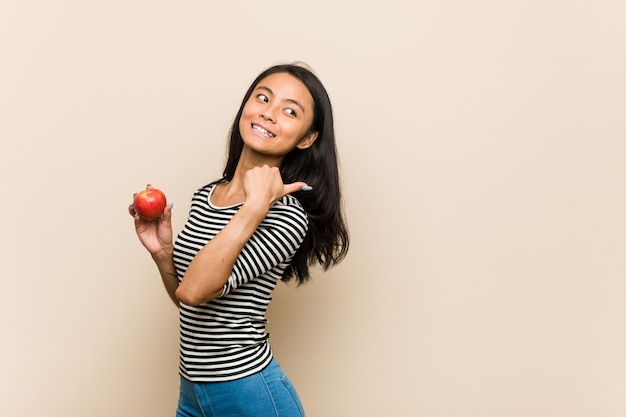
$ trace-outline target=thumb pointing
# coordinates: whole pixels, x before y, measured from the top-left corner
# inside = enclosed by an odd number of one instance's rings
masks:
[[[310,186],[303,182],[294,182],[296,183],[286,184],[284,186],[285,195],[295,192],[300,191],[310,191],[314,188]]]

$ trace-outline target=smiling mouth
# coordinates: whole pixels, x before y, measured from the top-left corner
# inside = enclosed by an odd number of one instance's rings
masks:
[[[252,129],[264,136],[271,138],[275,137],[275,135],[271,132],[255,124],[252,124]]]

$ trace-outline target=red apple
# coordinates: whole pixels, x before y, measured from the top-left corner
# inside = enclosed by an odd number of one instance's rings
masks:
[[[147,186],[145,190],[139,192],[134,195],[134,208],[137,214],[145,220],[151,221],[157,219],[163,214],[166,204],[166,195],[160,190],[151,186]]]

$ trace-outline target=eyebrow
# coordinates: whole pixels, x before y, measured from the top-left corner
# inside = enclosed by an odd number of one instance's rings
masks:
[[[305,112],[304,106],[301,103],[294,99],[288,98],[287,98],[283,100],[294,104],[299,107],[302,111],[304,114]],[[272,95],[275,95],[273,91],[268,87],[266,86],[260,85],[255,88],[258,90],[264,90],[268,92]]]

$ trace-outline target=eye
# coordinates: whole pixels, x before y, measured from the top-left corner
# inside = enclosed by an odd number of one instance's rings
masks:
[[[267,102],[269,101],[269,98],[264,94],[258,94],[257,97],[260,101]]]
[[[287,108],[283,111],[290,116],[295,117],[297,117],[297,115],[296,111],[290,108]]]

